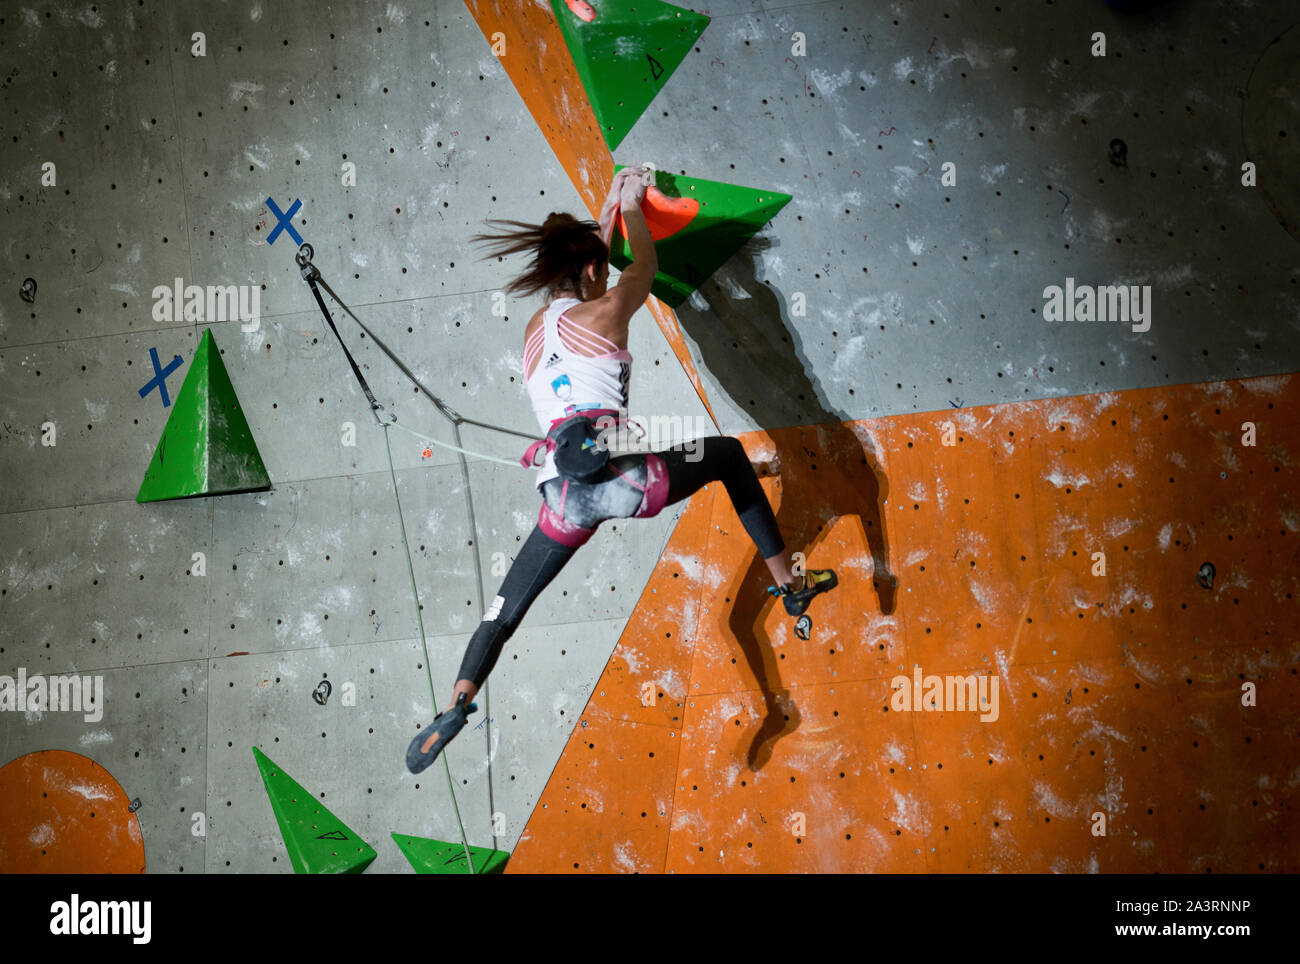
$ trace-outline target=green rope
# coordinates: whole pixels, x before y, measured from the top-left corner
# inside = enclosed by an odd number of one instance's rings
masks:
[[[474,569],[479,612],[485,612],[485,605],[480,547],[467,460],[462,453],[459,459],[464,487],[468,519],[475,565]],[[496,814],[492,778],[492,758],[491,703],[490,680],[485,680],[477,693],[477,697],[482,703],[486,723],[485,734],[487,757],[487,783],[489,814]],[[461,441],[460,428],[458,422],[453,422],[452,429],[456,443]],[[492,820],[493,848],[498,849],[496,821]]]
[[[387,430],[388,425],[384,425],[386,448],[401,532],[416,609],[417,618],[424,656],[424,662],[433,707],[436,712],[438,706],[432,678],[430,661],[422,618],[422,613],[400,501]],[[475,874],[473,863],[452,781],[446,751],[440,754],[443,761],[449,794],[451,798],[459,831],[470,873]]]

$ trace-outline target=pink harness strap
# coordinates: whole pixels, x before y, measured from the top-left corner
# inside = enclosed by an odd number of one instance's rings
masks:
[[[595,528],[586,529],[564,519],[562,506],[559,513],[554,512],[543,497],[537,524],[544,534],[556,541],[571,548],[578,548],[585,544],[595,532]],[[567,495],[567,481],[566,481],[563,495]]]

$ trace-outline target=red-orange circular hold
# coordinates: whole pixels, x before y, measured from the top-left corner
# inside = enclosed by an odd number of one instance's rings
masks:
[[[675,198],[667,195],[654,186],[649,186],[641,205],[641,209],[646,221],[652,241],[658,241],[676,234],[694,220],[699,211],[700,205],[697,199],[686,197]],[[620,210],[618,214],[618,227],[624,238],[628,233]]]
[[[110,772],[84,755],[62,750],[47,750],[24,755],[0,768],[0,873],[51,873],[128,874],[144,873],[146,861],[140,826],[135,814],[129,811],[128,796]]]
[[[589,3],[584,0],[566,0],[566,3],[571,12],[585,22],[589,23],[594,21],[596,17],[596,13]]]

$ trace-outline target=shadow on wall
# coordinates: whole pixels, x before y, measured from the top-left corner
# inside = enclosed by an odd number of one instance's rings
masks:
[[[848,418],[827,403],[802,353],[798,335],[785,318],[785,302],[755,274],[756,255],[771,243],[756,236],[698,289],[711,311],[699,312],[688,302],[676,309],[679,321],[698,347],[703,364],[734,403],[749,414],[772,439],[785,481],[798,473],[804,486],[785,486],[776,517],[789,552],[803,552],[808,568],[835,568],[833,560],[818,557],[817,549],[837,519],[847,517],[858,524],[873,559],[873,583],[884,615],[894,612],[898,582],[890,567],[884,508],[889,486],[874,449],[847,426]],[[782,605],[766,593],[768,570],[756,551],[751,555],[729,617],[729,628],[763,693],[767,711],[747,753],[750,767],[757,770],[767,763],[774,740],[798,728],[799,713],[783,684],[772,646],[762,629],[770,605]],[[798,431],[773,431],[793,425],[811,426]]]

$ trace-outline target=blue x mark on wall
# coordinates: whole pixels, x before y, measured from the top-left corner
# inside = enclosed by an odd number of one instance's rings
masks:
[[[171,403],[167,390],[165,378],[182,364],[182,359],[179,355],[175,356],[165,369],[161,368],[155,346],[149,350],[155,377],[143,387],[138,390],[140,397],[144,398],[152,391],[154,387],[158,387],[164,407],[169,407]]]
[[[301,199],[296,199],[286,213],[282,213],[273,200],[268,196],[266,203],[271,212],[275,215],[278,223],[268,236],[267,243],[272,245],[281,231],[285,229],[297,245],[301,246],[303,239],[295,230],[291,222],[292,217],[300,208],[302,204]]]

